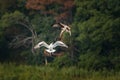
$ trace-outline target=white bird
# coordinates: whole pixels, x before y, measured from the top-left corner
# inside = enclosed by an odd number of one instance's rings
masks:
[[[71,28],[68,26],[62,23],[57,23],[59,24],[58,25],[57,24],[54,24],[53,27],[58,27],[58,26],[59,25],[61,27],[61,29],[60,38],[61,38],[64,32],[68,32],[70,35],[71,37]]]
[[[47,52],[51,54],[55,52],[57,50],[53,49],[58,46],[64,47],[68,48],[68,46],[61,41],[57,41],[53,44],[52,42],[49,46],[46,42],[43,41],[41,42],[40,42],[33,48],[35,49],[39,48],[43,46],[47,48],[48,49],[45,49]]]

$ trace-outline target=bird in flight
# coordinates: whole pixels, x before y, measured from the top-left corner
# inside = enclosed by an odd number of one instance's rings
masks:
[[[53,27],[59,27],[60,26],[61,27],[60,38],[61,38],[64,32],[68,32],[70,35],[71,37],[71,28],[69,26],[62,23],[57,23],[59,24],[54,24]]]
[[[69,48],[68,47],[68,46],[61,41],[56,41],[55,43],[51,43],[49,46],[46,42],[42,41],[43,42],[39,42],[36,46],[35,44],[34,49],[41,48],[43,46],[47,48],[48,49],[45,49],[47,52],[51,54],[55,52],[57,50],[53,49],[58,46],[63,47]]]

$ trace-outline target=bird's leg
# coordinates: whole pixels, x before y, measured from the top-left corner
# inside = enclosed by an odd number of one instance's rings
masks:
[[[50,56],[52,56],[52,53],[50,53]]]
[[[52,57],[54,53],[52,51],[51,55]]]
[[[44,56],[45,60],[45,64],[46,66],[48,62],[47,59],[47,53],[45,49],[44,50]]]
[[[45,55],[45,64],[46,66],[48,62],[47,61],[47,57]]]

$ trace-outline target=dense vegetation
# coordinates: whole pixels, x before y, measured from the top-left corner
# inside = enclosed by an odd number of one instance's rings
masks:
[[[3,64],[1,65],[0,63],[0,80],[120,80],[120,72],[116,72],[112,70],[111,71],[107,71],[106,69],[103,71],[96,71],[90,70],[90,71],[83,69],[78,69],[75,67],[68,67],[70,68],[66,67],[62,68],[62,69],[50,67],[48,66],[39,66],[39,67],[34,65],[34,66],[23,65],[19,65],[19,66],[12,63],[12,64],[10,63],[8,64]]]
[[[119,73],[120,67],[120,11],[120,0],[8,0],[0,0],[0,64],[0,80],[6,80],[10,79],[13,80],[17,80],[15,79],[22,80],[25,76],[25,80],[29,79],[34,80],[42,79],[44,80],[49,79],[56,80],[63,78],[62,80],[79,80],[79,78],[83,80],[119,80],[120,72]],[[49,63],[46,68],[44,65],[44,61],[43,48],[34,52],[33,53],[32,47],[40,41],[45,41],[48,43],[55,41],[58,37],[60,32],[60,28],[53,28],[52,25],[59,22],[61,22],[71,26],[72,35],[70,37],[66,32],[63,36],[63,41],[70,47],[67,49],[57,49],[63,51],[64,55],[59,57],[47,57]],[[37,71],[33,75],[32,71]],[[52,75],[56,75],[53,79]],[[64,78],[59,76],[60,75],[64,76]],[[31,74],[32,76],[34,77],[30,78]],[[110,69],[111,73],[108,72]],[[38,76],[41,74],[42,76]],[[56,72],[56,74],[53,73]]]

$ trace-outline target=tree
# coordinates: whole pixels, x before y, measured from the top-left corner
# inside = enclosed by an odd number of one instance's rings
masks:
[[[75,21],[73,24],[73,45],[76,46],[73,53],[78,53],[79,55],[78,63],[80,67],[83,67],[89,69],[96,69],[96,70],[100,69],[105,68],[109,69],[114,68],[117,66],[118,68],[117,62],[119,62],[120,60],[116,60],[116,63],[113,62],[113,59],[118,58],[120,58],[115,56],[116,55],[117,55],[120,56],[120,55],[118,55],[118,49],[120,48],[118,44],[120,43],[120,42],[117,37],[119,37],[119,30],[118,26],[120,25],[118,22],[120,19],[117,14],[120,12],[118,11],[120,8],[118,7],[119,3],[117,0],[101,1],[91,0],[93,1],[84,0],[86,1],[80,0],[82,1],[75,0],[76,4],[77,7],[76,12],[74,19]],[[111,55],[113,56],[114,54],[114,58],[112,57],[111,59]],[[77,54],[74,55],[77,56],[78,56]],[[118,5],[115,5],[116,4]],[[113,52],[114,51],[116,52]]]
[[[27,9],[31,9],[35,10],[40,11],[41,14],[48,15],[53,15],[55,18],[56,22],[59,22],[64,21],[62,22],[66,21],[67,22],[71,22],[72,20],[72,11],[75,5],[74,4],[74,0],[65,0],[67,1],[61,0],[27,0],[26,7]]]
[[[33,52],[33,48],[35,44],[35,40],[37,35],[33,28],[33,27],[30,23],[28,18],[27,17],[26,18],[24,14],[18,11],[16,11],[14,12],[9,14],[9,13],[4,14],[1,19],[1,25],[3,29],[5,34],[5,38],[7,39],[7,43],[10,45],[8,45],[12,52],[19,53],[30,48],[30,47],[32,48],[32,52]]]
[[[10,60],[9,59],[9,51],[8,47],[7,42],[4,35],[5,35],[5,34],[2,27],[1,26],[0,24],[0,61],[2,62]],[[1,22],[0,21],[0,23],[1,23]]]
[[[1,9],[0,14],[4,14],[6,11],[9,12],[14,9],[16,8],[16,0],[8,0],[10,1],[6,0],[0,0],[0,11]]]

